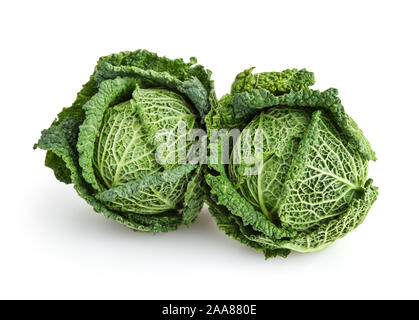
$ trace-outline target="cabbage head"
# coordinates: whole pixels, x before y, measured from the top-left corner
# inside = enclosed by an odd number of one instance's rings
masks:
[[[196,64],[196,58],[187,63],[180,59],[172,60],[144,50],[125,52],[100,58],[92,76],[79,93],[73,105],[62,110],[49,129],[45,130],[35,147],[47,150],[45,164],[53,170],[57,179],[65,183],[72,183],[77,193],[99,212],[134,230],[157,232],[173,230],[182,224],[187,225],[193,221],[203,206],[204,191],[201,187],[205,168],[199,164],[190,164],[176,156],[172,162],[156,161],[156,151],[161,141],[157,139],[158,133],[167,130],[173,134],[175,144],[196,128],[203,127],[204,119],[215,99],[213,87],[209,71]],[[176,130],[179,120],[185,124],[183,134]],[[166,152],[163,157],[170,155]]]
[[[231,156],[229,164],[218,163],[210,165],[210,172],[205,176],[210,189],[207,199],[210,210],[219,227],[235,239],[251,247],[263,251],[266,257],[287,256],[291,250],[302,252],[311,252],[323,249],[361,224],[377,196],[377,189],[367,177],[369,160],[375,160],[375,155],[369,143],[354,121],[346,114],[334,88],[321,92],[309,88],[314,82],[314,75],[304,69],[252,74],[253,67],[239,74],[232,85],[231,93],[222,97],[216,109],[212,111],[209,129],[232,128],[255,130],[262,129],[262,154],[252,162],[233,161]],[[231,151],[231,155],[244,149],[249,140],[239,138]],[[257,164],[259,170],[254,174],[246,174],[246,169]],[[251,143],[249,149],[254,151],[255,147]]]

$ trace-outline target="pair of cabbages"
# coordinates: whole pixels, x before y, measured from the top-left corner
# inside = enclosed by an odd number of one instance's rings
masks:
[[[45,164],[54,170],[56,178],[66,183],[73,183],[76,190],[95,210],[135,230],[157,232],[173,230],[182,224],[189,225],[197,216],[205,200],[219,227],[235,239],[251,247],[263,250],[266,257],[285,256],[292,250],[303,252],[320,250],[357,227],[363,220],[377,196],[377,190],[367,178],[368,160],[375,160],[375,155],[363,134],[352,119],[345,112],[334,88],[321,92],[307,88],[315,82],[313,74],[304,70],[286,70],[282,72],[252,74],[252,68],[237,75],[230,93],[217,102],[209,72],[192,59],[189,64],[180,59],[171,60],[143,50],[106,56],[100,59],[91,78],[79,93],[74,104],[60,113],[49,129],[45,130],[36,146],[48,150]],[[231,157],[230,163],[225,164],[218,158],[209,157],[202,163],[180,161],[179,156],[174,156],[175,162],[165,163],[156,161],[156,153],[162,142],[156,138],[161,131],[172,131],[173,143],[187,150],[194,143],[180,144],[194,129],[206,129],[209,137],[212,130],[227,129],[241,129],[262,130],[262,153],[253,163],[233,161],[233,154],[240,151],[247,139],[240,139],[228,150]],[[221,147],[222,136],[217,142],[209,145],[208,154]],[[256,174],[245,174],[250,167],[258,167]],[[179,121],[185,124],[182,133],[178,129]]]

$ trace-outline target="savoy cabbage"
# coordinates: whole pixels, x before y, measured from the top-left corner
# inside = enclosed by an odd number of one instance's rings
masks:
[[[181,59],[172,60],[144,50],[133,52],[123,52],[100,58],[93,74],[78,94],[76,100],[71,107],[63,109],[49,129],[43,131],[41,137],[35,146],[47,150],[45,165],[53,169],[57,179],[66,183],[73,183],[77,193],[89,203],[97,211],[135,230],[156,232],[174,230],[181,224],[187,225],[194,220],[201,209],[204,201],[203,177],[205,169],[201,164],[182,163],[178,161],[171,163],[157,162],[155,155],[159,142],[155,137],[160,130],[174,130],[180,119],[186,124],[185,135],[193,129],[203,127],[204,117],[208,113],[215,98],[210,72],[199,65],[195,65],[196,59],[191,57],[191,62],[186,63]],[[175,142],[182,137],[175,135]]]
[[[262,129],[263,152],[261,158],[254,158],[254,163],[237,162],[210,164],[211,171],[205,176],[210,189],[207,198],[210,211],[220,228],[235,239],[253,248],[263,250],[266,257],[287,256],[291,250],[309,252],[321,250],[354,229],[362,223],[377,195],[377,189],[367,177],[368,161],[375,160],[375,154],[366,138],[353,120],[346,114],[335,89],[329,89],[323,92],[308,89],[314,82],[314,75],[304,69],[252,74],[253,67],[239,74],[232,85],[231,93],[222,97],[217,107],[212,111],[208,126],[210,130],[221,128]],[[245,169],[256,164],[258,168],[257,174],[245,175]],[[232,149],[231,156],[240,149],[245,140],[239,139]]]

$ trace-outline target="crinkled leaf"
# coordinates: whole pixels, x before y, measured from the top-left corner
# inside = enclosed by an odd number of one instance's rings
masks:
[[[209,210],[216,222],[219,229],[223,231],[234,239],[244,244],[257,250],[262,250],[266,258],[278,256],[286,257],[290,253],[290,249],[283,248],[278,245],[274,246],[271,239],[267,237],[262,233],[254,231],[250,226],[244,226],[242,221],[239,217],[232,215],[226,207],[217,204],[217,195],[211,194],[206,197],[206,201],[209,206]]]
[[[175,182],[180,179],[187,177],[197,166],[190,164],[186,164],[177,167],[171,170],[167,170],[148,175],[141,179],[130,181],[122,185],[108,189],[96,195],[96,199],[103,201],[110,202],[114,201],[118,197],[127,198],[138,195],[142,190],[147,188],[152,187],[160,186],[166,183],[171,183]]]
[[[236,127],[241,128],[257,113],[260,108],[257,103],[253,105],[253,101],[249,101],[245,108],[235,106],[236,95],[245,92],[249,92],[259,88],[271,93],[273,97],[292,91],[297,91],[305,89],[314,84],[314,74],[304,69],[300,70],[296,69],[288,69],[281,72],[268,72],[252,74],[254,68],[250,68],[237,75],[235,80],[232,85],[230,94],[227,94],[220,99],[220,103],[217,107],[217,112],[213,116],[214,125],[219,125],[230,128]],[[270,98],[265,95],[262,99]]]
[[[366,159],[375,160],[375,154],[371,147],[369,142],[353,120],[346,114],[340,100],[337,96],[338,90],[332,88],[322,92],[315,90],[306,89],[296,92],[291,92],[280,96],[276,96],[264,89],[252,90],[249,92],[245,92],[234,95],[232,107],[236,116],[244,121],[258,112],[263,109],[275,106],[285,106],[292,107],[309,108],[313,110],[322,109],[330,113],[333,120],[348,140],[348,146],[352,149],[362,154]]]
[[[322,224],[317,228],[310,232],[300,232],[297,237],[292,238],[287,242],[283,244],[283,247],[300,252],[311,252],[321,250],[328,246],[337,239],[341,238],[361,224],[364,220],[372,205],[377,198],[378,192],[376,187],[372,186],[372,181],[370,178],[366,184],[364,194],[361,198],[357,198],[353,199],[345,213],[337,217],[330,220],[329,222]]]
[[[162,87],[175,90],[189,98],[199,113],[203,122],[206,115],[210,109],[209,93],[213,90],[213,84],[210,78],[211,72],[205,69],[200,65],[195,65],[196,59],[192,58],[190,63],[186,63],[181,59],[174,59],[174,60],[159,56],[146,50],[139,50],[132,52],[122,52],[118,54],[113,54],[99,59],[95,75],[95,80],[99,83],[106,79],[112,79],[119,76],[126,77],[135,77],[139,82],[140,86],[144,88],[153,87]]]
[[[83,123],[80,127],[80,131],[77,146],[79,157],[78,161],[82,170],[84,179],[97,191],[101,191],[103,188],[97,180],[94,171],[94,151],[96,139],[98,135],[106,109],[111,105],[130,97],[130,95],[135,88],[136,82],[134,78],[116,78],[116,79],[104,81],[100,85],[98,93],[93,96],[83,107],[85,111],[86,117]]]
[[[187,188],[185,194],[185,207],[182,213],[183,224],[188,225],[194,221],[197,217],[203,206],[204,202],[205,190],[205,186],[204,175],[206,170],[204,166],[199,166],[194,174],[188,183]]]
[[[256,210],[241,196],[236,191],[229,180],[224,175],[217,176],[207,175],[206,180],[211,189],[211,193],[217,196],[217,204],[225,206],[233,214],[241,218],[245,226],[250,225],[254,230],[262,233],[269,237],[272,237],[276,239],[280,239],[293,236],[295,232],[280,228],[271,222],[260,212]]]
[[[231,87],[231,95],[242,92],[249,91],[253,89],[265,89],[276,95],[278,95],[292,91],[296,91],[307,88],[315,83],[314,77],[314,73],[310,72],[305,69],[297,70],[299,69],[288,69],[281,72],[267,72],[252,74],[254,67],[252,67],[238,74]]]
[[[80,121],[83,121],[85,117],[83,108],[82,107],[89,99],[97,93],[98,87],[94,79],[93,74],[87,83],[84,84],[82,88],[78,93],[74,102],[71,107],[65,108],[58,114],[58,122],[70,116]]]
[[[311,120],[311,114],[303,110],[288,108],[273,108],[268,110],[264,110],[253,119],[244,129],[254,133],[257,130],[263,130],[262,138],[261,142],[263,147],[263,161],[257,160],[256,157],[251,162],[247,162],[234,163],[234,157],[231,157],[229,167],[228,165],[229,178],[239,193],[250,203],[257,209],[263,213],[270,221],[278,221],[278,212],[281,202],[280,196],[291,166],[293,158],[297,156],[297,152],[299,148],[301,139],[304,137]],[[256,155],[255,144],[243,138],[243,132],[241,137],[234,147],[233,156],[240,154],[241,150],[250,150],[250,154]],[[245,170],[256,167],[260,168],[258,174],[244,174]]]
[[[137,113],[136,107],[133,98],[109,108],[105,111],[100,131],[95,139],[95,144],[93,161],[94,169],[97,178],[105,184],[107,189],[122,185],[128,182],[142,179],[146,176],[162,170],[162,167],[156,162],[155,155],[155,148],[148,141],[148,135]]]
[[[45,166],[46,166],[52,169],[56,178],[60,181],[65,183],[68,184],[72,183],[71,176],[71,172],[67,167],[64,161],[58,156],[54,153],[48,150],[46,154],[45,162]]]
[[[366,180],[368,161],[357,154],[349,152],[342,142],[343,138],[336,130],[331,122],[323,115],[323,111],[319,110],[313,114],[312,120],[293,160],[281,199],[281,206],[279,211],[280,219],[284,225],[293,230],[305,230],[321,223],[325,220],[343,213],[351,203],[354,197],[362,190]]]
[[[190,105],[181,95],[169,90],[158,88],[154,88],[144,89],[137,87],[133,93],[133,104],[136,108],[137,114],[141,119],[141,124],[147,135],[147,139],[149,143],[157,148],[162,147],[166,144],[166,149],[161,151],[159,162],[166,168],[172,168],[174,164],[183,163],[187,163],[188,149],[195,141],[186,141],[193,129],[199,126],[198,114],[196,115]],[[170,137],[170,141],[165,141]]]

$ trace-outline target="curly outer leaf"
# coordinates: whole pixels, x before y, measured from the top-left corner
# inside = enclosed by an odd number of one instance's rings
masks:
[[[346,114],[340,100],[337,96],[338,90],[332,88],[322,92],[321,91],[307,89],[296,92],[291,92],[280,96],[276,96],[264,89],[252,90],[249,92],[243,92],[235,95],[232,99],[233,103],[232,107],[236,116],[240,119],[246,120],[261,110],[267,108],[275,106],[302,107],[303,108],[322,109],[329,112],[337,125],[344,134],[348,140],[349,147],[361,153],[366,159],[375,160],[375,154],[371,147],[369,142],[353,120]]]
[[[58,125],[64,118],[71,117],[80,121],[84,121],[84,112],[81,106],[97,92],[97,87],[92,75],[88,82],[84,84],[82,88],[77,95],[76,99],[71,107],[65,107],[58,115],[57,119],[54,120],[53,124]],[[45,161],[45,165],[53,170],[55,176],[58,180],[67,184],[71,183],[71,174],[70,170],[68,170],[64,161],[54,153],[50,151],[47,151]]]
[[[225,206],[233,214],[241,218],[243,222],[244,226],[250,225],[255,231],[261,232],[267,236],[277,239],[294,236],[295,232],[280,228],[276,226],[265,217],[262,213],[257,211],[242,197],[236,191],[229,180],[224,176],[217,176],[207,175],[206,180],[211,189],[211,193],[217,196],[217,204]]]
[[[111,188],[99,193],[95,197],[101,201],[110,202],[114,201],[116,197],[126,198],[137,195],[142,189],[150,187],[158,186],[164,183],[171,182],[181,179],[186,176],[194,170],[198,166],[190,164],[185,164],[170,170],[166,170],[162,172],[158,172],[138,180],[131,181],[119,186]]]
[[[210,78],[211,72],[199,65],[193,66],[196,62],[196,59],[192,58],[190,63],[186,63],[181,59],[176,59],[172,60],[164,57],[160,57],[146,50],[140,50],[132,52],[123,52],[100,58],[96,69],[95,80],[99,83],[107,79],[112,79],[119,76],[124,77],[135,77],[142,88],[153,87],[163,87],[175,90],[188,97],[199,112],[201,117],[203,123],[205,116],[209,111],[210,107],[209,95],[213,93],[213,84]]]
[[[231,87],[231,94],[233,95],[237,93],[248,91],[255,89],[265,89],[276,95],[278,95],[292,91],[296,91],[307,88],[315,83],[314,77],[314,73],[310,72],[305,69],[297,70],[299,69],[288,69],[281,72],[267,72],[252,74],[254,67],[252,67],[238,74]]]
[[[226,207],[217,204],[217,196],[209,194],[206,198],[206,201],[209,206],[209,210],[216,222],[219,229],[223,231],[234,239],[244,244],[257,250],[262,250],[266,258],[278,256],[286,257],[290,253],[290,249],[283,248],[279,245],[272,245],[272,239],[259,232],[254,231],[251,227],[244,226],[240,218],[232,215]],[[279,241],[279,243],[283,243]]]
[[[361,224],[364,220],[372,205],[377,198],[378,192],[376,187],[372,186],[372,181],[371,179],[367,181],[363,197],[353,200],[346,213],[336,218],[332,219],[327,223],[321,225],[313,231],[308,233],[303,232],[289,241],[283,244],[283,247],[300,252],[312,252],[324,249],[337,239],[341,238]]]
[[[183,224],[188,225],[194,221],[197,217],[203,206],[204,202],[205,189],[204,180],[205,169],[204,166],[201,166],[196,169],[196,171],[194,175],[189,182],[185,194],[185,207],[182,213]]]
[[[62,178],[68,183],[79,179],[78,171],[78,167],[73,164],[77,162],[77,152],[75,146],[77,142],[77,137],[80,121],[70,116],[61,121],[60,123],[54,124],[48,129],[42,131],[41,136],[37,144],[35,144],[34,148],[41,148],[50,152],[50,156],[48,156],[48,164],[54,171],[61,172],[65,172],[65,177]],[[84,181],[80,180],[80,185],[85,185]],[[65,167],[61,166],[64,162]]]
[[[84,111],[82,107],[90,98],[96,94],[98,90],[98,86],[94,80],[94,76],[92,75],[87,83],[84,84],[82,88],[78,93],[74,102],[71,107],[65,108],[58,114],[58,120],[53,123],[58,123],[62,120],[70,116],[82,122],[85,118]]]
[[[372,149],[369,142],[357,125],[345,112],[344,108],[341,103],[341,101],[338,97],[338,90],[333,88],[332,88],[322,92],[315,90],[304,90],[297,92],[292,92],[285,96],[281,96],[278,104],[282,105],[320,108],[328,111],[339,128],[344,134],[348,140],[349,146],[354,150],[356,150],[367,159],[372,160],[376,160],[375,153]]]
[[[277,95],[281,95],[293,91],[297,91],[305,89],[314,84],[314,74],[304,69],[300,70],[296,69],[288,69],[281,72],[268,72],[252,74],[254,68],[250,68],[238,74],[232,85],[230,94],[227,94],[220,99],[219,105],[216,105],[216,112],[212,115],[213,127],[240,128],[244,127],[249,120],[257,113],[259,109],[264,108],[259,106],[260,101],[270,102],[265,100],[272,97],[274,102]],[[265,92],[271,95],[264,94],[264,96],[251,100],[247,100],[250,96],[245,97],[246,102],[246,107],[236,107],[235,99],[240,99],[240,93],[252,92],[259,89],[262,95]]]
[[[318,136],[319,128],[318,128],[320,119],[321,111],[319,110],[314,112],[312,116],[312,120],[309,125],[307,129],[303,138],[300,143],[296,154],[293,159],[290,167],[288,173],[286,180],[282,188],[280,197],[281,201],[281,205],[278,212],[280,212],[285,200],[288,196],[290,192],[291,186],[299,180],[305,169],[307,161],[308,161],[309,151],[312,146],[316,145],[316,141]]]
[[[181,215],[172,213],[165,214],[161,214],[157,216],[143,215],[135,213],[123,213],[118,215],[113,219],[136,231],[151,232],[155,233],[173,231],[177,229],[182,222]]]
[[[83,107],[86,113],[86,117],[83,123],[80,127],[79,140],[78,138],[77,149],[79,153],[79,163],[82,169],[84,179],[96,190],[100,192],[101,188],[95,176],[93,163],[94,149],[96,138],[102,124],[102,120],[105,112],[109,106],[122,98],[128,95],[134,90],[136,83],[135,79],[131,78],[115,78],[117,79],[101,82],[98,93],[89,100]]]
[[[56,178],[60,181],[64,183],[68,184],[72,183],[71,176],[71,172],[67,167],[64,161],[58,156],[54,153],[48,150],[46,154],[45,162],[45,166],[51,168],[53,171]]]

